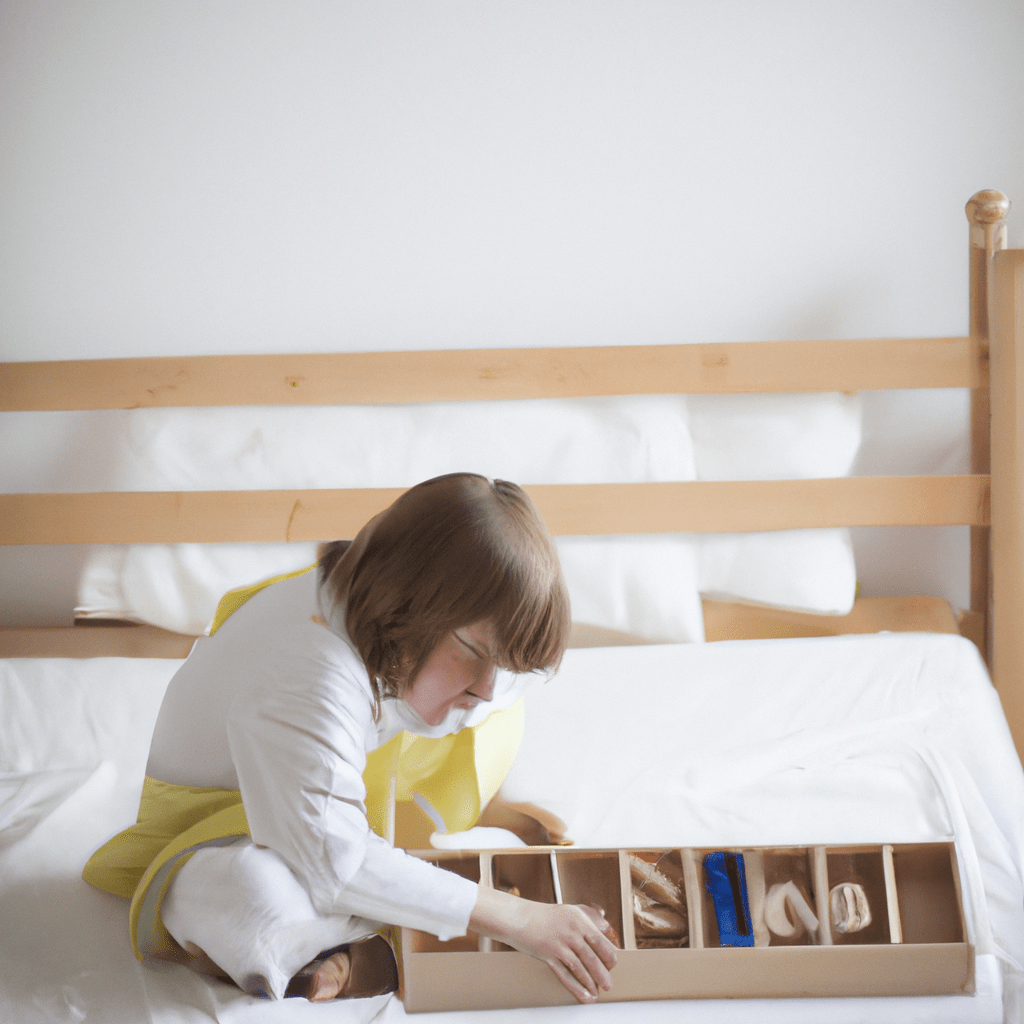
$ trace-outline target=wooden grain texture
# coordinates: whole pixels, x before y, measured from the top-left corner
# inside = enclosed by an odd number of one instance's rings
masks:
[[[989,520],[989,479],[984,476],[930,476],[787,480],[530,486],[526,487],[554,535],[644,534],[764,531],[818,527],[894,525],[986,525]],[[348,538],[401,493],[401,488],[286,491],[127,492],[0,495],[0,544],[282,542]]]
[[[0,411],[103,409],[191,406],[375,404],[445,401],[685,393],[851,391],[893,388],[979,387],[979,375],[968,337],[793,341],[716,344],[227,356],[199,356],[8,363],[0,364]]]
[[[1024,340],[1024,249],[1000,251],[995,258],[994,322],[992,354],[992,541],[991,559],[992,599],[990,612],[991,670],[1019,753],[1024,757],[1024,468],[1021,464],[1024,453],[1024,359],[1020,358]]]
[[[951,605],[940,597],[858,597],[851,612],[845,615],[822,615],[740,602],[704,600],[703,606],[706,641],[720,641],[738,639],[766,639],[876,633],[884,630],[894,632],[931,632],[955,634],[960,632]]]
[[[962,609],[957,616],[957,624],[959,633],[976,645],[983,658],[988,658],[986,627],[987,616],[970,609]]]
[[[64,627],[0,628],[0,658],[54,657],[61,658],[127,657],[142,658],[183,659],[187,656],[196,638],[147,625],[120,624]]]
[[[969,342],[974,365],[978,368],[979,383],[971,392],[970,436],[971,440],[971,472],[976,474],[990,473],[991,420],[989,380],[990,376],[990,300],[993,259],[996,252],[1005,248],[1007,243],[1006,221],[1010,203],[1001,192],[986,190],[975,194],[968,202],[965,210],[969,224]],[[981,637],[981,649],[987,660],[990,653],[988,635],[988,608],[991,596],[990,553],[991,539],[989,527],[973,526],[970,532],[970,610],[974,613],[973,628]]]

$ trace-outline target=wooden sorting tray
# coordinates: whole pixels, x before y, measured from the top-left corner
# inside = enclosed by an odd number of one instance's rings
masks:
[[[487,886],[516,887],[523,897],[546,902],[586,903],[603,908],[622,944],[610,991],[599,996],[604,1001],[686,998],[920,995],[974,992],[974,948],[967,940],[955,847],[950,843],[826,847],[771,847],[728,850],[743,855],[755,946],[723,946],[720,940],[715,904],[707,884],[705,858],[713,849],[589,849],[540,847],[485,851],[417,851],[417,855]],[[412,1012],[554,1005],[574,1002],[543,962],[473,933],[444,943],[426,933],[404,928],[401,944],[405,1009]],[[629,856],[655,864],[679,883],[688,922],[679,948],[638,948]],[[871,910],[871,922],[860,930],[843,932],[835,928],[829,897],[834,886],[858,882]],[[763,925],[764,895],[792,880],[804,897],[804,921],[818,924],[810,933],[790,902],[784,910],[793,935],[776,934]],[[785,933],[775,898],[771,920]]]

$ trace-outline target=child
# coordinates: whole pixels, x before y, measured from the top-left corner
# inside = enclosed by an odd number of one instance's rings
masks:
[[[130,917],[135,954],[176,959],[204,972],[227,975],[252,995],[304,994],[315,1000],[392,991],[398,980],[390,948],[376,932],[383,924],[414,927],[448,939],[471,929],[543,959],[574,997],[585,1003],[607,988],[616,957],[613,930],[593,908],[540,904],[476,884],[394,848],[369,829],[364,773],[368,753],[405,733],[444,738],[441,758],[421,770],[460,827],[472,825],[497,784],[466,776],[507,771],[516,742],[514,708],[529,673],[555,670],[562,656],[569,624],[568,602],[553,543],[529,497],[515,484],[455,473],[417,485],[368,523],[353,541],[323,545],[317,569],[227,596],[208,638],[201,638],[169,685],[155,729],[138,824],[101,847],[85,868],[87,881],[132,898]],[[475,732],[477,747],[468,759],[455,756]]]

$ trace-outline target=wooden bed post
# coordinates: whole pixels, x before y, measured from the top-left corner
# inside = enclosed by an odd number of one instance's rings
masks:
[[[993,261],[991,391],[993,439],[991,475],[992,572],[991,635],[991,667],[993,678],[1019,754],[1024,758],[1024,465],[1024,321],[1024,249],[1010,249],[997,253]]]
[[[985,190],[974,195],[965,206],[970,226],[969,272],[969,332],[972,360],[980,372],[979,385],[971,391],[971,474],[988,475],[991,467],[990,348],[989,306],[993,255],[1006,247],[1006,219],[1010,204],[1006,196],[999,191]],[[989,613],[992,594],[990,558],[990,527],[972,526],[970,534],[970,563],[971,567],[970,612],[961,619],[961,630],[977,643],[991,668],[992,660],[992,621]]]

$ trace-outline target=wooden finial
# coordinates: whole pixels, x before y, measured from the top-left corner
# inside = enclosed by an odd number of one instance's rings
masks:
[[[966,212],[968,220],[975,224],[991,224],[999,222],[1007,217],[1010,207],[1010,201],[1004,194],[996,190],[983,190],[975,194],[966,205]]]

